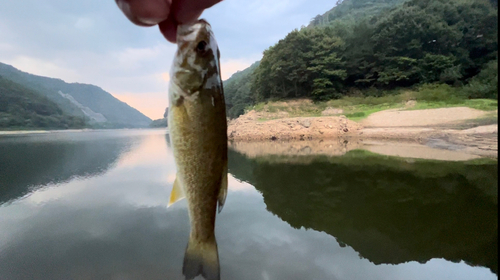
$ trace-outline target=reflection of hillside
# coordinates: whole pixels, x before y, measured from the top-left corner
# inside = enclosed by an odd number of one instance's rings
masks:
[[[431,159],[451,161],[460,161],[476,159],[480,156],[466,153],[460,150],[446,149],[439,149],[419,144],[414,142],[374,141],[349,138],[340,138],[338,139],[312,140],[298,141],[270,141],[250,142],[234,141],[230,142],[230,147],[234,150],[251,158],[269,156],[284,156],[285,161],[297,160],[297,156],[301,157],[300,161],[305,162],[305,156],[316,156],[320,155],[333,156],[341,156],[352,150],[361,149],[373,152],[382,155],[405,157],[410,158]],[[273,160],[280,160],[280,157],[274,157]]]
[[[102,137],[102,133],[95,132],[86,134],[90,137],[83,138],[79,135],[67,133],[62,137],[41,136],[26,138],[0,142],[0,204],[25,195],[33,189],[44,185],[60,183],[75,177],[89,177],[103,173],[112,166],[122,153],[128,151],[134,142],[134,138],[124,137]]]
[[[498,266],[498,225],[497,162],[481,164],[470,162],[406,161],[401,159],[372,155],[354,150],[341,157],[318,157],[314,160],[308,160],[309,164],[287,163],[264,157],[251,159],[233,150],[229,150],[230,172],[237,178],[251,183],[262,193],[268,210],[275,214],[295,228],[303,227],[325,232],[335,237],[340,243],[349,245],[363,256],[376,264],[386,263],[395,264],[411,261],[425,262],[433,258],[443,258],[456,262],[463,260],[472,265],[486,266],[497,274]]]
[[[231,148],[251,158],[266,155],[297,155],[301,156],[310,155],[325,155],[340,156],[346,153],[347,151],[360,148],[363,144],[358,141],[349,141],[346,139],[329,139],[325,140],[318,140],[314,141],[310,140],[306,141],[257,141],[249,142],[235,141],[230,143]]]

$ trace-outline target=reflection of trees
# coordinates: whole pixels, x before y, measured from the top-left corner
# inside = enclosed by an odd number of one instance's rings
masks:
[[[497,163],[478,165],[470,163],[425,161],[407,162],[401,159],[367,155],[354,151],[343,157],[318,157],[309,164],[289,163],[271,158],[250,159],[234,151],[229,150],[230,171],[236,178],[250,182],[262,193],[268,210],[275,214],[295,228],[303,227],[325,232],[335,237],[341,244],[345,243],[376,264],[387,263],[396,264],[411,261],[425,262],[433,258],[443,258],[455,262],[463,260],[472,265],[485,266],[498,273],[498,245]]]
[[[94,139],[95,135],[86,139],[74,140],[80,136],[72,138],[68,134],[57,140],[51,140],[42,136],[40,141],[31,141],[27,139],[21,139],[14,141],[0,141],[0,204],[27,194],[34,188],[49,184],[61,183],[75,177],[89,177],[104,173],[118,158],[121,154],[129,150],[135,139],[127,137],[119,137]]]
[[[170,140],[169,133],[166,133],[165,135],[167,146],[167,147],[171,148],[171,144]]]

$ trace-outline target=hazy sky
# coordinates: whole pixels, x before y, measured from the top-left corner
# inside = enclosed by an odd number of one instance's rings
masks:
[[[9,64],[23,71],[39,75],[60,78],[68,82],[90,83],[100,87],[154,119],[161,118],[168,103],[167,96],[167,78],[176,46],[166,41],[156,27],[145,28],[136,26],[129,22],[117,7],[114,0],[77,0],[73,1],[61,0],[26,0],[20,1],[0,0],[0,62]],[[277,42],[293,29],[307,24],[315,15],[323,13],[333,7],[336,1],[330,0],[225,0],[205,12],[202,16],[212,24],[221,52],[221,67],[223,79],[229,78],[231,74],[247,67],[252,63],[260,59],[264,50]]]

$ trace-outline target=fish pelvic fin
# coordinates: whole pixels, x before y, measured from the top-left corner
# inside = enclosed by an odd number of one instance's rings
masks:
[[[174,182],[173,187],[171,192],[169,201],[167,207],[171,206],[173,204],[178,201],[186,197],[185,196],[184,192],[178,178],[177,176]]]
[[[206,280],[220,280],[220,272],[218,252],[215,236],[208,242],[199,242],[190,238],[185,253],[183,265],[183,274],[186,280],[190,280],[201,274]]]
[[[226,164],[223,170],[222,176],[221,179],[221,184],[218,196],[218,212],[219,214],[222,210],[225,203],[226,198],[228,190],[227,164]]]

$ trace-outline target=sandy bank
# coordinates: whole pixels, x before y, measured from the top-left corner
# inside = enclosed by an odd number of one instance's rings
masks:
[[[228,136],[231,141],[249,142],[254,141],[315,140],[344,139],[348,138],[362,140],[405,141],[425,145],[434,149],[459,151],[475,156],[498,157],[498,124],[481,126],[463,130],[451,128],[466,121],[483,117],[489,113],[487,112],[464,107],[422,110],[388,110],[375,113],[359,123],[349,120],[344,116],[312,117],[285,118],[270,120],[265,120],[266,114],[252,111],[230,122],[228,126]]]
[[[370,115],[360,123],[366,128],[371,127],[411,127],[434,126],[448,124],[477,118],[485,116],[487,112],[466,107],[456,107],[452,108],[444,108],[420,110],[400,110],[396,109],[377,112]]]
[[[349,135],[362,128],[362,125],[348,119],[344,116],[322,117],[305,117],[287,118],[271,120],[262,120],[263,114],[251,111],[228,123],[228,138],[231,140],[289,140],[323,139],[336,138],[340,135]]]
[[[33,134],[48,133],[51,131],[39,130],[28,130],[24,131],[0,131],[0,135],[16,135]]]

